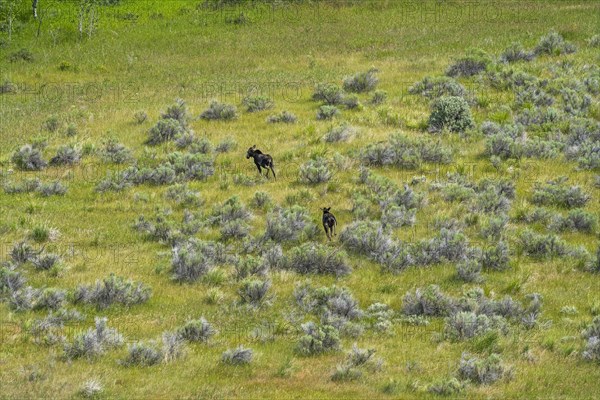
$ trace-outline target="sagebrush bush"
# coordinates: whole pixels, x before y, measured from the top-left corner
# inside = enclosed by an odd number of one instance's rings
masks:
[[[446,75],[452,77],[468,77],[476,75],[486,70],[492,63],[490,56],[485,52],[479,49],[469,49],[466,53],[464,57],[458,59],[446,69]]]
[[[388,143],[382,142],[374,144],[370,144],[361,151],[361,158],[366,164],[379,166],[390,165],[394,165],[404,169],[414,169],[419,167],[423,162],[427,162],[439,164],[447,164],[451,162],[453,158],[451,150],[443,146],[440,142],[436,142],[428,138],[419,138],[415,139],[399,133],[390,136]]]
[[[550,258],[568,255],[570,249],[566,242],[560,239],[558,236],[549,234],[550,235],[539,234],[527,229],[518,236],[518,244],[519,248],[525,255],[536,258]]]
[[[439,132],[445,128],[452,132],[462,132],[474,126],[474,122],[472,117],[470,108],[466,100],[461,97],[451,96],[442,96],[432,102],[431,112],[428,123],[430,132]]]
[[[115,140],[116,139],[111,139],[106,142],[104,146],[100,152],[100,156],[102,157],[104,161],[113,163],[117,164],[121,164],[126,162],[132,158],[131,151],[122,144]]]
[[[565,41],[563,37],[558,32],[554,31],[550,31],[549,33],[541,38],[538,44],[535,48],[535,53],[539,55],[543,54],[552,55],[557,55],[574,53],[576,50],[576,46],[569,42]]]
[[[491,354],[486,358],[480,358],[463,352],[459,365],[458,370],[459,377],[476,384],[485,385],[491,384],[505,377],[509,377],[510,373],[504,365],[503,366],[502,360],[498,354]]]
[[[218,253],[223,251],[217,246],[207,242],[188,241],[188,242],[175,244],[172,248],[172,252],[171,271],[173,275],[173,279],[180,282],[194,282],[211,270],[212,270],[215,264],[222,260],[222,256]]]
[[[317,120],[330,120],[339,115],[340,115],[340,112],[337,107],[336,107],[332,105],[323,105],[319,107],[319,108],[316,115]]]
[[[269,300],[269,296],[267,294],[271,286],[271,282],[268,280],[263,281],[254,279],[243,281],[241,286],[238,291],[239,298],[242,304],[249,304],[255,307],[258,307],[264,304]]]
[[[407,292],[403,299],[403,303],[402,310],[403,314],[408,315],[441,316],[446,316],[453,312],[454,308],[454,300],[442,293],[438,285],[431,285],[426,288],[417,288],[414,293]]]
[[[62,146],[57,150],[57,154],[50,160],[50,165],[73,165],[79,163],[81,159],[81,150],[75,146],[71,145],[65,145],[67,146]]]
[[[570,210],[566,216],[556,215],[550,220],[548,227],[551,230],[561,232],[566,230],[577,231],[588,233],[595,233],[598,223],[597,217],[593,214],[579,208],[577,209]]]
[[[244,257],[238,257],[236,261],[234,267],[234,275],[237,280],[241,280],[247,278],[251,276],[256,276],[265,277],[269,271],[269,264],[264,262],[260,258],[248,255]]]
[[[500,57],[500,61],[508,63],[512,63],[520,61],[532,61],[535,57],[535,52],[529,52],[525,50],[521,43],[512,43],[508,48],[506,48],[503,52]]]
[[[166,119],[161,119],[149,130],[148,135],[147,143],[151,145],[156,145],[168,141],[175,139],[179,135],[181,135],[184,131],[184,129],[178,120],[170,118]]]
[[[492,245],[486,246],[482,249],[481,262],[483,268],[496,271],[501,271],[505,270],[509,268],[510,256],[510,250],[508,244],[505,240],[499,240],[498,242]]]
[[[373,349],[362,349],[358,347],[356,343],[354,343],[351,350],[347,354],[346,359],[343,364],[338,364],[334,373],[330,378],[334,381],[349,381],[357,379],[362,375],[362,371],[368,369],[375,371],[380,371],[384,360],[374,358],[375,350]]]
[[[211,101],[207,109],[201,113],[200,118],[208,120],[232,120],[237,118],[238,116],[237,110],[235,106],[222,103],[220,103],[217,101]]]
[[[139,110],[134,113],[134,120],[138,125],[143,124],[148,118],[148,113],[142,110]]]
[[[584,351],[582,352],[582,356],[585,360],[590,361],[597,363],[600,363],[600,336],[593,336],[588,339]]]
[[[10,295],[15,292],[22,288],[26,284],[26,279],[20,272],[15,270],[16,266],[8,265],[6,266],[0,266],[0,298]]]
[[[287,267],[301,274],[328,274],[338,276],[343,276],[350,273],[351,269],[346,260],[346,256],[344,252],[337,251],[333,251],[327,246],[320,245],[316,243],[312,243],[308,242],[291,249],[288,256]]]
[[[10,256],[13,261],[18,265],[22,264],[33,259],[33,258],[39,254],[39,253],[35,251],[31,245],[26,241],[21,241],[14,244],[10,252]]]
[[[234,138],[230,137],[227,137],[223,139],[215,146],[215,151],[218,153],[226,153],[237,148],[238,144]]]
[[[328,143],[343,142],[349,141],[351,139],[356,136],[357,129],[351,125],[347,124],[344,124],[330,128],[323,137],[323,140]]]
[[[33,54],[29,49],[25,48],[22,48],[18,50],[13,52],[7,57],[8,61],[13,62],[23,61],[28,62],[30,63],[35,61],[35,58]]]
[[[332,178],[333,174],[329,167],[328,162],[325,158],[319,157],[319,158],[308,160],[307,162],[300,166],[299,176],[301,182],[312,184],[327,182]]]
[[[188,114],[187,106],[184,100],[179,98],[175,100],[175,103],[168,107],[166,111],[160,115],[160,120],[176,120],[180,124],[182,129],[185,130],[187,127],[189,117]]]
[[[65,195],[67,191],[67,187],[63,185],[60,181],[53,181],[55,182],[43,183],[39,185],[36,191],[42,196],[46,197],[58,195],[59,196]]]
[[[271,115],[267,118],[267,122],[270,123],[283,123],[292,124],[296,122],[297,122],[297,118],[294,114],[287,111],[283,111],[279,114],[275,114]]]
[[[162,337],[162,345],[161,350],[163,360],[166,364],[184,356],[185,350],[183,339],[177,333],[169,332],[163,332]]]
[[[36,309],[42,309],[57,310],[61,309],[64,305],[66,301],[66,291],[61,289],[51,288],[46,288],[40,292],[39,296],[36,300],[36,302],[33,308]]]
[[[457,277],[461,280],[465,282],[479,283],[483,281],[483,278],[481,274],[482,264],[480,260],[466,259],[456,264],[456,269]]]
[[[26,144],[18,150],[13,153],[11,160],[15,164],[17,168],[27,171],[34,171],[43,170],[49,164],[44,160],[40,149],[35,146],[30,144]]]
[[[440,233],[431,239],[427,240],[423,240],[416,243],[410,248],[410,254],[413,260],[416,265],[432,265],[452,261],[460,261],[467,254],[468,246],[468,240],[463,233],[455,228],[441,228]]]
[[[21,312],[28,311],[34,309],[39,299],[41,294],[41,290],[34,288],[30,286],[26,286],[15,291],[10,293],[10,297],[8,299],[8,305],[11,310],[17,312]]]
[[[374,105],[379,105],[384,103],[387,99],[387,92],[382,90],[376,90],[373,94],[370,100],[370,103]]]
[[[358,97],[359,96],[353,95],[348,95],[350,96],[346,96],[343,103],[346,108],[351,110],[360,109],[362,106]]]
[[[228,349],[222,354],[221,361],[226,364],[235,365],[242,365],[251,363],[253,359],[254,355],[253,350],[240,345],[234,349]]]
[[[298,341],[297,350],[299,354],[307,356],[321,354],[327,352],[339,350],[340,342],[339,333],[337,329],[329,325],[318,325],[313,322],[308,322],[301,325],[301,328],[304,333]]]
[[[163,360],[163,354],[155,343],[151,343],[147,344],[142,342],[136,342],[128,346],[127,356],[120,361],[121,365],[129,367],[134,366],[146,367],[158,364]]]
[[[355,253],[363,255],[376,260],[381,257],[392,248],[394,244],[393,240],[385,231],[381,223],[374,221],[356,221],[345,227],[340,236],[340,240],[347,249]]]
[[[251,204],[254,208],[264,209],[270,206],[273,202],[273,201],[269,193],[261,191],[256,191],[258,192],[255,192],[252,199]]]
[[[579,208],[585,206],[591,197],[579,186],[565,186],[566,178],[560,178],[555,180],[551,180],[543,184],[537,183],[534,186],[534,190],[531,199],[532,202],[537,205],[549,205],[567,208]]]
[[[465,389],[465,384],[457,379],[455,378],[451,378],[443,380],[439,380],[431,384],[427,387],[427,391],[434,394],[442,396],[449,396],[456,395],[461,392]]]
[[[444,332],[445,337],[453,341],[457,341],[469,339],[483,334],[498,327],[502,327],[504,321],[502,317],[496,316],[489,317],[484,314],[477,314],[473,312],[465,311],[461,311],[446,317]]]
[[[416,221],[416,209],[409,209],[407,210],[405,206],[392,205],[394,204],[384,207],[381,217],[381,224],[384,229],[390,228],[394,229],[399,228],[403,226],[413,226]]]
[[[169,187],[165,193],[165,198],[174,202],[181,206],[200,207],[204,202],[200,192],[192,190],[185,184],[176,184]]]
[[[80,303],[92,304],[101,309],[107,308],[116,303],[128,306],[147,302],[151,296],[151,288],[140,282],[130,280],[126,280],[122,277],[112,274],[101,281],[98,280],[94,285],[81,285],[76,288],[73,298],[76,303]]]
[[[183,339],[192,342],[207,342],[210,338],[216,334],[215,328],[203,317],[196,320],[191,320],[177,330],[177,334]]]
[[[344,100],[344,94],[342,89],[337,85],[330,83],[318,83],[315,87],[312,97],[313,100],[317,101],[321,101],[328,105],[335,105],[342,104]]]
[[[123,336],[114,328],[109,328],[107,324],[107,318],[95,318],[95,327],[75,337],[72,343],[66,343],[64,346],[64,354],[67,359],[74,359],[83,357],[92,358],[96,357],[113,348],[118,348],[123,344],[124,340]]]
[[[376,75],[378,71],[375,69],[371,69],[365,72],[359,73],[352,76],[346,77],[343,82],[343,87],[345,91],[355,93],[360,93],[369,92],[375,89],[379,81]]]
[[[409,93],[414,94],[418,94],[430,99],[433,99],[445,96],[466,97],[468,93],[466,89],[458,82],[455,79],[445,76],[439,77],[426,77],[421,81],[414,83],[409,89]]]
[[[248,112],[255,112],[270,109],[274,107],[274,103],[272,99],[266,96],[257,95],[259,96],[247,96],[242,100],[242,104],[246,106]]]
[[[87,379],[83,384],[79,390],[79,394],[83,397],[88,398],[93,398],[98,396],[102,393],[104,389],[102,383],[95,379]]]
[[[296,205],[289,208],[278,208],[268,214],[265,234],[263,238],[272,240],[276,242],[291,241],[296,241],[305,236],[312,236],[316,228],[310,218],[307,210],[303,207]]]

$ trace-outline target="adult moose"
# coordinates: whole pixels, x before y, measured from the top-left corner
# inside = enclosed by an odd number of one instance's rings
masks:
[[[330,211],[331,207],[321,209],[323,213],[322,221],[325,232],[329,240],[332,240],[332,235],[336,236],[335,229],[337,225],[337,221],[334,215]]]
[[[274,170],[274,166],[273,159],[269,154],[264,154],[258,149],[256,149],[256,145],[249,148],[246,155],[246,159],[253,158],[256,166],[260,174],[262,175],[262,168],[266,169],[266,176],[268,179],[269,173],[269,169],[273,174],[273,176],[276,180],[276,175]]]

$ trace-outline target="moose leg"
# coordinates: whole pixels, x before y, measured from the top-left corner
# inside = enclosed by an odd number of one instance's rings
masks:
[[[332,231],[334,236],[337,236],[336,230],[336,226],[337,224],[335,221],[334,224],[332,226]]]
[[[257,168],[260,175],[262,175],[262,170],[259,164],[257,163],[255,164]]]
[[[326,235],[329,240],[331,240],[330,229],[328,226],[329,225],[324,224],[324,228]]]
[[[271,164],[270,168],[274,178],[276,181],[276,176],[273,165]]]

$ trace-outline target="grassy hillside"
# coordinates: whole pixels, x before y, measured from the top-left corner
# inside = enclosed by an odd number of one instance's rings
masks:
[[[346,1],[275,3],[110,0],[82,8],[79,2],[40,0],[37,21],[31,14],[31,1],[0,2],[0,224],[0,398],[77,398],[93,392],[91,381],[101,385],[97,398],[428,398],[441,393],[464,398],[593,398],[600,388],[600,369],[591,334],[581,335],[600,312],[599,240],[600,190],[600,88],[598,22],[600,5],[590,1],[464,2]],[[107,307],[95,304],[89,286],[112,275],[144,285],[116,301],[103,291]],[[163,336],[203,316],[217,331],[206,342],[175,339],[173,347],[163,347]],[[101,316],[124,337],[120,346],[101,348],[89,334],[78,357],[74,344],[94,323]],[[502,359],[499,379],[484,385],[459,367],[464,352],[495,365],[495,354]],[[301,354],[309,320],[341,339],[338,348],[318,354]],[[313,98],[316,85],[330,82],[340,113],[329,121],[316,118],[324,100]],[[253,144],[273,157],[277,179],[261,178],[245,152]],[[155,366],[123,365],[138,341],[157,350]],[[237,107],[237,119],[212,121],[201,116],[213,100]],[[270,282],[266,298],[260,304],[244,303],[243,286]],[[241,345],[254,351],[250,364],[229,365],[221,355]],[[330,207],[338,222],[338,235],[328,242],[321,225],[322,207]],[[344,80],[369,70],[373,88],[354,94]],[[349,366],[347,354],[354,345],[376,351],[366,364]],[[166,123],[177,135],[157,144],[148,143],[152,131]],[[248,113],[247,98],[271,100],[273,108]],[[268,123],[267,118],[285,111],[296,116],[296,123]],[[440,103],[439,111],[448,117],[437,132],[431,108]],[[507,60],[507,47],[521,43],[521,60]],[[472,113],[461,128],[451,129],[459,111]],[[413,85],[427,77],[439,77],[422,90]],[[78,311],[82,318],[66,319],[64,309]],[[506,244],[507,261],[493,255]],[[286,221],[279,208],[297,211]],[[111,162],[109,155],[125,155],[122,163]],[[346,128],[337,142],[331,129]],[[424,298],[411,304],[416,289]]]

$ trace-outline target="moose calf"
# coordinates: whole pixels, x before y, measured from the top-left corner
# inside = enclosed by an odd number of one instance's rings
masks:
[[[334,215],[330,211],[331,207],[321,209],[323,213],[322,221],[325,232],[329,240],[332,240],[332,235],[336,235],[335,229],[337,225],[337,221]]]
[[[246,159],[253,158],[256,166],[260,174],[262,175],[262,171],[261,167],[266,170],[266,176],[268,179],[269,173],[269,169],[273,173],[273,177],[276,179],[274,168],[273,158],[268,154],[264,154],[258,149],[256,149],[256,145],[249,148],[246,155]]]

